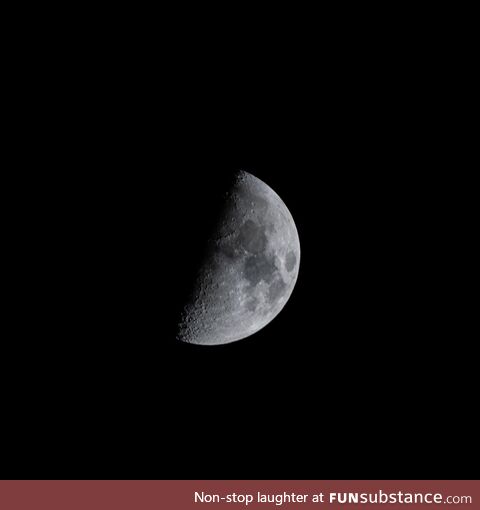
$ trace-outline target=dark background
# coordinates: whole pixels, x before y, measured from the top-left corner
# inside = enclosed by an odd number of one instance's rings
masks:
[[[450,112],[439,86],[434,54],[378,41],[321,38],[320,47],[307,42],[302,50],[278,43],[274,51],[243,46],[225,49],[214,39],[208,58],[192,44],[185,49],[179,41],[154,61],[140,53],[110,52],[107,59],[96,50],[80,72],[76,50],[69,50],[61,81],[44,93],[53,101],[32,101],[32,130],[38,135],[36,144],[25,150],[36,172],[19,169],[18,202],[11,215],[23,225],[17,232],[16,290],[11,299],[15,327],[2,355],[2,478],[86,478],[91,479],[260,478],[269,479],[470,478],[474,453],[474,357],[466,321],[470,306],[459,286],[469,233],[465,220],[470,214],[469,184],[457,172],[460,151],[453,138],[445,137]],[[285,202],[297,224],[302,253],[298,282],[283,312],[262,331],[238,343],[210,348],[175,343],[176,322],[224,190],[234,170],[245,168],[273,188]]]

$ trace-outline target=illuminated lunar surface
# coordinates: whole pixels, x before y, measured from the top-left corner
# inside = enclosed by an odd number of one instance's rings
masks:
[[[240,171],[231,189],[227,194],[221,220],[213,236],[209,241],[207,255],[197,278],[194,292],[182,315],[177,338],[183,342],[205,345],[214,345],[230,343],[252,335],[267,325],[283,308],[291,294],[297,279],[300,259],[300,247],[298,235],[292,216],[280,197],[265,183],[247,172]]]

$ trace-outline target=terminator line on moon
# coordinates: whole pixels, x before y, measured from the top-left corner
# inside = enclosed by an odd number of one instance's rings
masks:
[[[184,342],[203,345],[216,345],[229,343],[243,339],[257,332],[269,323],[283,308],[291,294],[297,279],[300,259],[300,244],[294,221],[287,207],[276,193],[265,183],[247,172],[239,171],[234,183],[226,198],[225,207],[218,227],[208,243],[207,255],[198,275],[192,298],[185,307],[179,327],[177,338]]]

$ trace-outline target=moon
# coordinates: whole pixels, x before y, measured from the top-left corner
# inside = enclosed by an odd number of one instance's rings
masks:
[[[178,330],[177,339],[184,342],[202,345],[217,345],[230,343],[249,337],[263,328],[276,317],[288,301],[297,280],[300,260],[300,245],[297,230],[292,216],[280,197],[265,183],[248,172],[240,171],[236,175],[233,185],[226,196],[224,209],[213,237],[209,240],[207,254],[198,275],[192,297],[184,309]]]

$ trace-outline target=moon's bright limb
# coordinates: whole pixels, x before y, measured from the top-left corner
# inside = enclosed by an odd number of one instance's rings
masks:
[[[229,343],[248,337],[263,328],[281,311],[291,294],[297,279],[300,259],[300,248],[297,230],[290,212],[277,194],[265,183],[247,172],[242,171],[237,174],[235,182],[228,196],[222,220],[214,236],[210,241],[209,254],[199,274],[193,299],[185,308],[179,328],[178,339],[190,343],[205,345],[213,345]]]

